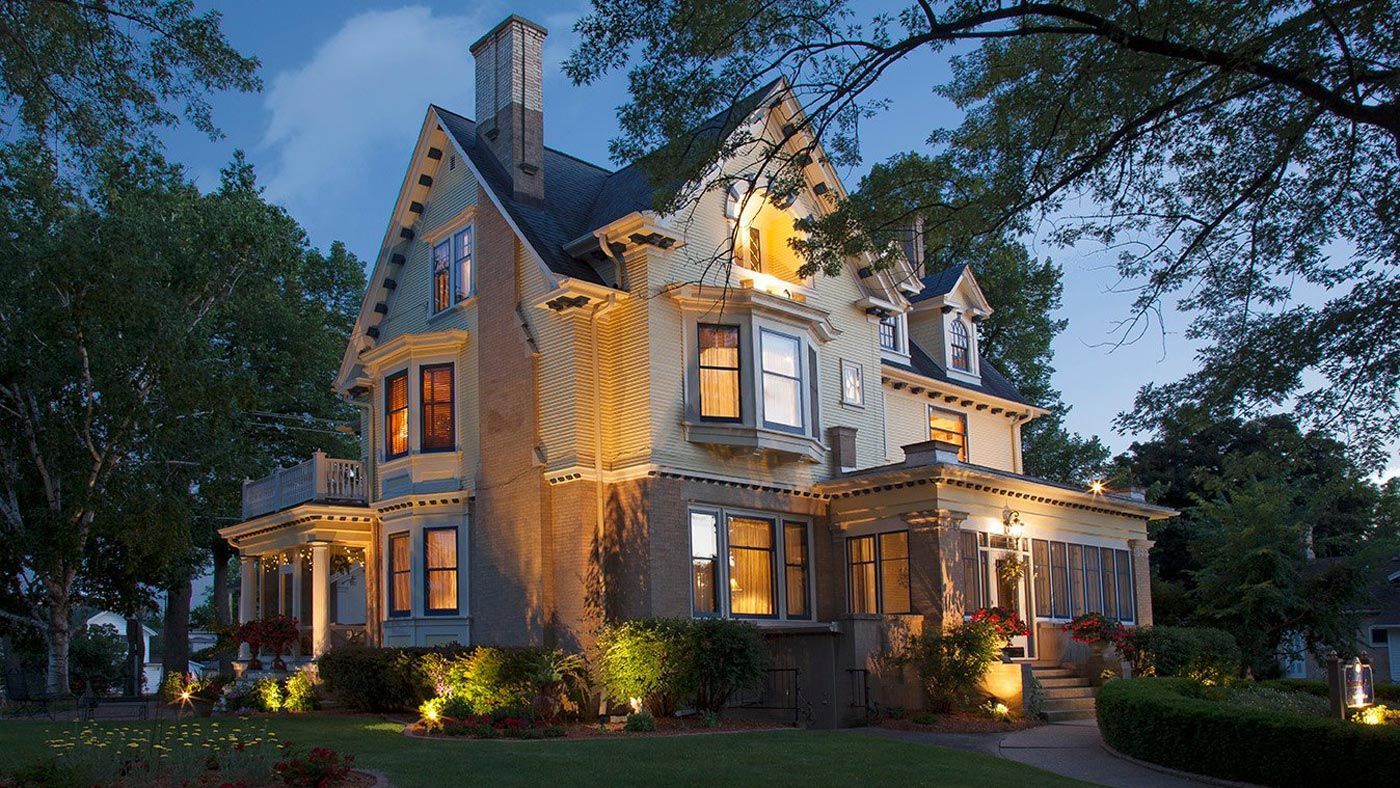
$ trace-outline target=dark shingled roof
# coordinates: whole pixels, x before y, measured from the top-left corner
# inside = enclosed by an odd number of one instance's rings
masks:
[[[911,365],[884,360],[883,364],[894,368],[916,373],[936,380],[1026,405],[1032,405],[1011,382],[1006,379],[994,366],[979,358],[981,384],[974,384],[950,378],[944,368],[919,346],[911,340]]]
[[[631,213],[651,209],[655,190],[647,175],[644,159],[613,172],[548,147],[544,148],[544,176],[545,194],[543,205],[513,200],[508,176],[488,150],[477,144],[475,121],[434,105],[445,127],[469,157],[531,245],[556,274],[603,284],[594,267],[565,253],[564,246],[583,235]],[[760,101],[774,88],[776,80],[759,88],[698,126],[693,139],[708,141],[729,132],[758,107]]]
[[[951,291],[967,268],[966,263],[952,266],[940,272],[927,276],[922,279],[923,288],[920,292],[909,299],[912,303],[947,294]]]

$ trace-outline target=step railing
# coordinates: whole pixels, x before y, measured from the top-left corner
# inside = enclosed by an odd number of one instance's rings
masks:
[[[310,459],[297,465],[276,470],[268,476],[257,480],[245,480],[243,486],[242,515],[246,519],[281,510],[294,505],[311,501],[329,501],[362,503],[366,500],[364,475],[361,463],[357,460],[329,458],[322,451],[316,451]]]

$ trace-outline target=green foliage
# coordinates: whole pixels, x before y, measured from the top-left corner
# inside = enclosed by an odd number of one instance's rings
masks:
[[[284,691],[286,695],[281,707],[288,712],[300,713],[314,710],[319,707],[319,692],[310,672],[306,670],[298,670],[286,679]]]
[[[725,619],[635,619],[633,620],[605,627],[598,640],[597,680],[613,699],[625,703],[637,698],[653,713],[667,717],[683,704],[693,703],[697,709],[719,714],[734,693],[759,685],[770,666],[761,637],[753,624]]]
[[[281,680],[274,677],[264,677],[256,680],[254,693],[258,710],[269,712],[277,712],[283,710],[285,703],[286,692]]]
[[[1257,682],[1258,686],[1276,689],[1283,691],[1304,693],[1325,698],[1329,695],[1326,682],[1321,680],[1280,678]],[[1400,704],[1400,683],[1376,683],[1374,689],[1377,700],[1396,704]]]
[[[577,25],[581,38],[563,68],[580,84],[627,68],[630,99],[620,110],[621,135],[611,145],[615,159],[640,162],[659,187],[653,208],[679,212],[738,181],[770,180],[780,200],[806,187],[801,174],[815,152],[805,131],[819,137],[826,157],[837,169],[860,164],[862,124],[892,108],[881,85],[905,59],[946,55],[952,72],[932,90],[957,107],[957,127],[911,131],[908,146],[923,145],[930,155],[896,157],[888,178],[872,179],[830,211],[803,221],[807,237],[796,243],[811,272],[839,274],[852,256],[866,254],[891,265],[906,227],[921,219],[930,257],[973,261],[980,240],[1041,230],[1045,240],[1069,250],[1087,242],[1110,252],[1135,302],[1116,333],[1119,340],[1133,342],[1158,326],[1164,310],[1176,305],[1193,320],[1186,333],[1197,342],[1200,368],[1176,384],[1146,387],[1125,426],[1143,430],[1182,400],[1204,403],[1216,417],[1292,402],[1302,417],[1349,435],[1370,468],[1381,467],[1400,428],[1400,332],[1391,318],[1400,277],[1400,216],[1392,208],[1400,125],[1396,112],[1394,6],[1387,1],[1329,4],[1131,2],[1001,3],[931,0],[890,12],[846,0],[817,4],[802,0],[653,3],[648,0],[598,0]],[[784,76],[803,114],[779,119],[784,133],[761,138],[745,124],[768,97],[748,95]],[[754,162],[714,178],[719,162]]]
[[[506,711],[531,719],[552,720],[562,712],[576,713],[581,709],[580,700],[588,691],[587,666],[582,656],[556,649],[483,647],[482,646],[460,655],[431,654],[423,659],[422,668],[438,697],[448,701],[435,711],[450,718],[499,713]]]
[[[597,645],[596,678],[610,697],[622,703],[639,698],[646,707],[663,716],[671,715],[686,698],[686,630],[691,621],[682,619],[635,619],[607,626],[600,632]]]
[[[1185,678],[1144,678],[1109,682],[1096,695],[1098,725],[1107,744],[1119,752],[1169,767],[1225,779],[1280,786],[1392,784],[1400,780],[1400,728],[1362,725],[1336,719],[1307,717],[1275,709],[1247,708],[1224,701],[1229,690],[1204,687]]]
[[[75,694],[82,694],[86,691],[100,695],[119,682],[123,674],[127,647],[126,638],[111,625],[99,624],[86,627],[73,638],[69,652],[71,688]]]
[[[461,653],[461,649],[393,648],[380,648],[360,646],[347,646],[330,650],[317,659],[318,672],[327,692],[340,703],[350,709],[376,712],[411,711],[437,693],[423,665],[429,658],[439,654]]]
[[[656,730],[656,720],[653,714],[644,710],[628,714],[624,728],[628,732],[652,732]]]
[[[967,621],[950,626],[940,631],[935,629],[925,632],[911,642],[905,653],[896,656],[896,661],[914,666],[925,686],[935,710],[944,711],[951,709],[972,710],[980,707],[983,700],[981,681],[992,665],[999,660],[1005,641],[992,623]]]
[[[1309,717],[1326,717],[1330,715],[1329,704],[1325,698],[1304,692],[1288,691],[1247,682],[1229,686],[1223,698],[1224,702],[1234,707]]]
[[[1132,663],[1134,676],[1184,677],[1208,683],[1220,683],[1238,676],[1242,666],[1243,656],[1233,637],[1224,630],[1199,627],[1150,626],[1128,629],[1115,641],[1120,651]]]

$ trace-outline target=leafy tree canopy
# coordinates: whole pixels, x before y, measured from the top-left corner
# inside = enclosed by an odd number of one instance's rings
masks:
[[[261,88],[257,59],[240,54],[224,39],[219,12],[195,13],[193,0],[14,0],[0,5],[0,107],[0,131],[6,138],[38,142],[86,158],[107,147],[152,143],[156,130],[177,123],[181,116],[210,136],[218,135],[207,97],[217,90],[255,91]]]
[[[1400,11],[1392,0],[1255,3],[1171,0],[1041,2],[922,0],[879,14],[847,0],[598,0],[577,27],[583,38],[564,67],[581,84],[627,68],[630,92],[612,154],[621,161],[641,157],[663,188],[656,207],[669,212],[700,198],[715,163],[735,157],[756,161],[779,193],[800,190],[817,137],[835,166],[857,164],[861,124],[887,108],[874,90],[892,64],[933,51],[951,56],[952,78],[932,88],[965,113],[958,127],[928,130],[929,155],[900,157],[829,214],[803,223],[806,270],[835,272],[849,255],[867,253],[888,262],[909,219],[922,217],[930,257],[964,259],[977,240],[1043,228],[1062,245],[1093,241],[1117,252],[1123,285],[1137,294],[1118,339],[1131,342],[1150,329],[1172,299],[1193,317],[1187,335],[1201,343],[1200,370],[1173,384],[1145,387],[1122,426],[1146,429],[1181,400],[1201,402],[1218,416],[1292,404],[1307,423],[1344,432],[1367,465],[1377,467],[1400,432],[1400,216],[1396,188],[1400,143]],[[778,142],[747,130],[747,118],[723,109],[780,75],[805,112],[791,119]],[[717,113],[725,134],[701,123]]]

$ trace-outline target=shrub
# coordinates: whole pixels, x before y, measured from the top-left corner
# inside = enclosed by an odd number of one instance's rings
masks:
[[[628,732],[651,732],[656,730],[656,719],[650,712],[644,711],[640,711],[628,715],[625,723],[624,730]]]
[[[767,673],[768,659],[759,631],[751,623],[720,619],[638,619],[606,627],[599,637],[598,679],[613,700],[630,702],[635,698],[656,715],[670,716],[682,704],[693,703],[696,709],[719,714],[734,693],[757,686]]]
[[[1211,628],[1160,626],[1123,629],[1115,640],[1120,652],[1133,666],[1134,675],[1146,676],[1185,677],[1207,682],[1219,683],[1239,674],[1243,661],[1243,656],[1233,637],[1227,631]]]
[[[687,626],[686,676],[680,684],[693,693],[695,707],[699,710],[719,714],[732,696],[737,692],[758,686],[765,677],[770,663],[758,629],[750,623],[724,619],[699,619]]]
[[[354,755],[342,756],[329,748],[318,747],[311,749],[304,757],[293,756],[280,761],[274,765],[273,770],[286,785],[309,788],[320,788],[324,786],[335,785],[348,776],[353,767]]]
[[[1316,718],[1231,705],[1222,701],[1228,689],[1207,687],[1185,678],[1143,678],[1111,682],[1100,689],[1096,701],[1098,725],[1107,744],[1120,752],[1166,766],[1225,779],[1280,786],[1331,784],[1400,784],[1400,730],[1384,726],[1361,725],[1331,718]]]
[[[105,624],[99,624],[82,628],[71,638],[69,650],[70,688],[74,694],[81,695],[88,692],[94,695],[105,695],[110,688],[120,682],[125,669],[125,659],[127,648],[125,636],[118,633],[115,627]]]
[[[437,698],[447,703],[419,707],[425,718],[429,711],[445,717],[458,718],[476,714],[491,714],[506,710],[517,716],[550,720],[555,719],[563,711],[578,712],[581,708],[581,697],[587,693],[587,666],[581,655],[568,653],[558,649],[479,647],[463,654],[430,654],[421,660],[421,673]]]
[[[319,707],[319,694],[316,685],[308,670],[300,670],[288,677],[285,686],[285,698],[283,704],[283,710],[299,713],[311,711]]]
[[[970,710],[979,706],[981,701],[980,682],[992,664],[998,661],[1004,641],[996,625],[986,621],[966,621],[939,631],[927,631],[911,642],[907,651],[896,658],[897,662],[914,665],[936,709],[945,710],[952,708]]]
[[[637,698],[656,714],[671,715],[682,700],[686,690],[685,649],[685,631],[691,620],[658,618],[632,620],[605,627],[599,635],[596,678],[611,698],[625,703]]]
[[[1016,612],[999,606],[978,608],[970,615],[970,619],[975,622],[986,622],[994,626],[1001,637],[1008,642],[1015,637],[1023,636],[1029,634],[1029,628]]]
[[[1224,701],[1232,706],[1271,712],[1279,712],[1310,717],[1328,717],[1329,711],[1327,700],[1307,693],[1289,691],[1252,684],[1242,684],[1229,687],[1224,697]]]
[[[436,694],[425,669],[425,664],[431,656],[459,654],[464,650],[459,646],[432,648],[381,648],[358,646],[348,646],[331,650],[317,659],[318,672],[327,692],[343,705],[354,710],[381,712],[414,710],[425,700]]]
[[[1287,691],[1301,692],[1326,698],[1328,694],[1326,681],[1316,680],[1283,678],[1257,682],[1259,686],[1270,687]],[[1400,684],[1389,684],[1377,683],[1374,687],[1375,694],[1377,701],[1383,701],[1400,704]]]

